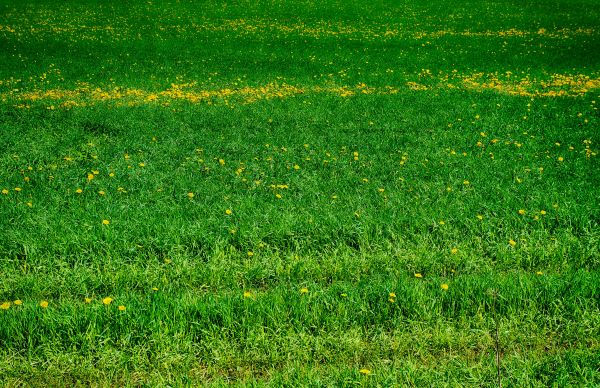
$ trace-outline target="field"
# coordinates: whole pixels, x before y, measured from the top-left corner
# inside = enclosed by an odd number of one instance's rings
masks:
[[[241,385],[264,386],[543,386],[600,386],[600,8],[595,0],[307,1],[29,1],[1,0],[0,5],[0,386],[156,386]]]

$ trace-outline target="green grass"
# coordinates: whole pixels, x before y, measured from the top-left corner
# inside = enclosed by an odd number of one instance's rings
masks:
[[[504,386],[592,386],[600,384],[600,165],[598,160],[600,85],[600,14],[592,1],[514,2],[374,2],[136,2],[130,5],[82,0],[74,2],[0,2],[0,306],[0,386],[146,385],[400,386],[498,385],[497,347],[500,351],[500,376]]]

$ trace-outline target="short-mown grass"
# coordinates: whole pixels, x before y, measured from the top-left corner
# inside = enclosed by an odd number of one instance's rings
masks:
[[[1,2],[0,7],[0,383],[9,386],[262,384],[277,386],[416,385],[485,385],[554,386],[600,384],[600,176],[598,163],[600,80],[599,11],[591,1],[516,4],[510,1],[408,2],[160,2],[111,3],[79,0],[74,2]]]

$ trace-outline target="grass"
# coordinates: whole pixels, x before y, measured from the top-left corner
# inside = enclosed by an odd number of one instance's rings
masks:
[[[0,265],[0,382],[5,386],[142,385],[258,385],[287,386],[498,385],[497,347],[500,352],[500,376],[503,386],[600,385],[600,300],[598,106],[600,85],[598,13],[589,1],[533,3],[463,1],[450,7],[443,2],[239,2],[134,2],[129,8],[112,3],[79,0],[74,2],[1,2],[0,11]]]

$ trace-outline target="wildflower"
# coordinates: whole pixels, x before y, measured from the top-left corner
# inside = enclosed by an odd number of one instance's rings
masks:
[[[95,174],[89,173],[88,173],[87,177],[88,181],[89,181],[93,180],[95,176],[93,175]]]
[[[458,248],[452,248],[451,251],[452,254],[456,254],[458,252]]]
[[[510,238],[509,243],[510,245],[514,247],[516,245],[516,241],[515,241],[511,239]]]
[[[252,292],[250,291],[246,291],[243,293],[243,297],[245,298],[249,298],[253,296]]]
[[[470,183],[468,180],[464,180],[463,183],[463,185],[467,186],[471,184]]]
[[[165,264],[169,264],[172,263],[172,260],[168,258],[165,258],[164,261]]]
[[[362,181],[363,183],[367,183],[370,181],[366,178],[363,178]]]
[[[6,189],[3,189],[2,192],[2,194],[6,195],[10,192]]]
[[[101,190],[102,191],[100,191],[97,193],[101,196],[104,196],[105,194],[105,192]]]
[[[296,164],[294,166],[294,170],[299,170],[300,168],[300,166]]]
[[[396,298],[396,294],[394,292],[390,292],[389,295],[390,298]]]
[[[109,225],[110,223],[110,221],[105,219],[103,221],[102,219],[102,224],[105,225]]]
[[[26,202],[26,204],[28,207],[32,207],[32,202]]]
[[[226,209],[225,212],[226,215],[231,215],[232,213],[232,211],[230,209]]]
[[[525,215],[526,213],[527,212],[523,209],[519,209],[518,212],[519,215]]]
[[[564,160],[565,159],[561,156],[556,159],[560,162],[563,162]]]
[[[152,289],[155,293],[156,291],[157,293],[158,289],[157,287],[153,287]]]
[[[78,188],[74,191],[78,194],[81,194],[83,190],[80,188]]]
[[[85,303],[87,304],[91,303],[92,299],[93,298],[86,297],[84,300]]]
[[[102,299],[102,303],[105,305],[108,305],[112,303],[113,299],[109,297],[106,297]]]
[[[118,308],[119,311],[125,311],[126,309],[127,308],[123,305],[120,305]]]
[[[479,214],[475,217],[477,217],[477,219],[481,221],[482,219],[483,221],[483,216],[480,214]]]
[[[543,273],[542,271],[538,271],[537,270],[536,275],[540,276],[544,274]]]
[[[192,192],[188,192],[187,194],[188,198],[193,199],[194,197],[194,193]]]
[[[248,251],[247,254],[248,257],[251,257],[255,254],[251,251]]]
[[[278,199],[281,199],[282,197],[282,195],[278,193],[274,196]]]
[[[39,305],[40,305],[40,307],[45,309],[46,308],[47,308],[49,304],[48,301],[42,300],[44,301],[41,301]]]
[[[302,288],[301,287],[300,292],[301,294],[305,294],[309,292],[308,288],[304,288],[306,287]]]
[[[416,273],[413,275],[417,278],[422,278],[423,277],[421,273]]]
[[[445,225],[445,221],[441,220],[437,223],[439,223],[439,225]]]
[[[548,213],[544,210],[540,210],[540,214],[542,215],[546,215]]]
[[[225,166],[225,162],[224,159],[219,159],[219,164],[223,166],[224,164]]]
[[[370,375],[371,373],[372,372],[368,369],[367,369],[364,368],[359,370],[359,373],[363,375]]]
[[[109,177],[114,177],[115,175],[114,171],[113,173],[112,171],[110,174],[109,172]]]
[[[20,192],[22,189],[20,187],[16,187],[15,186],[14,191]]]
[[[141,162],[140,164],[139,162],[139,167],[145,167],[145,163]]]
[[[346,298],[347,297],[347,293],[344,293],[340,294],[341,297]]]
[[[0,305],[0,309],[4,310],[8,310],[10,308],[11,302],[5,302]]]
[[[442,286],[440,286],[442,290],[447,291],[449,287],[448,284],[444,283],[442,284],[440,285]]]
[[[22,301],[19,299],[18,299],[13,302],[13,303],[18,306],[22,305]]]

